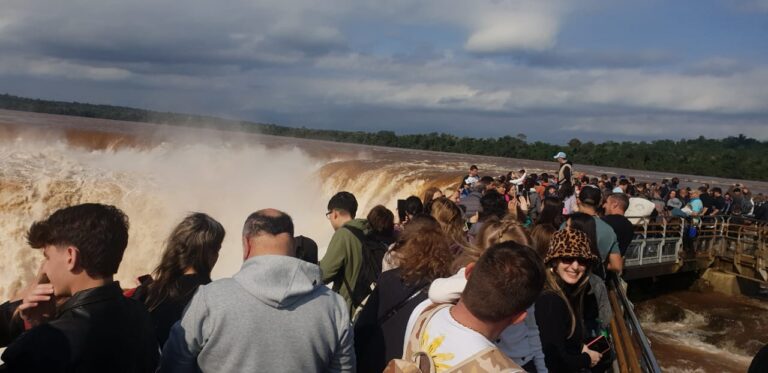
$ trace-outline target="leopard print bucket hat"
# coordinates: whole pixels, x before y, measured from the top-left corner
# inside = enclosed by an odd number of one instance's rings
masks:
[[[590,241],[586,233],[575,229],[567,228],[558,231],[553,234],[548,251],[545,257],[545,263],[549,264],[553,259],[564,257],[579,258],[583,258],[591,262],[597,262],[598,258],[590,251]]]

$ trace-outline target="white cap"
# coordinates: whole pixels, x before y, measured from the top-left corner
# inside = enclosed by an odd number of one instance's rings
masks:
[[[558,152],[553,158],[555,159],[560,158],[567,159],[567,157],[565,153],[561,151],[562,152]]]

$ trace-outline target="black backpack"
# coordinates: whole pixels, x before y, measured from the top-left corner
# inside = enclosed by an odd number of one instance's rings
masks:
[[[343,283],[350,295],[352,303],[353,317],[364,304],[374,287],[382,271],[382,261],[388,249],[386,244],[367,235],[361,230],[357,228],[348,226],[343,227],[352,232],[355,236],[362,244],[362,258],[360,271],[353,289],[348,282],[344,278]]]

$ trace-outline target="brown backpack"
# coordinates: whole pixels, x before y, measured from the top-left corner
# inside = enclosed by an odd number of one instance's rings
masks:
[[[428,353],[421,350],[420,341],[426,326],[434,315],[443,308],[452,306],[452,304],[433,304],[425,309],[418,317],[404,350],[403,358],[390,360],[383,373],[437,373],[434,361]],[[523,373],[523,369],[516,364],[497,348],[490,347],[475,354],[441,373],[480,373],[484,372]]]

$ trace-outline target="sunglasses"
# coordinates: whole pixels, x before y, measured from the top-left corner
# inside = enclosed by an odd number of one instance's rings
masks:
[[[558,259],[564,264],[569,265],[571,265],[574,261],[578,262],[578,265],[582,266],[586,266],[590,263],[587,259],[578,257],[562,257]]]

